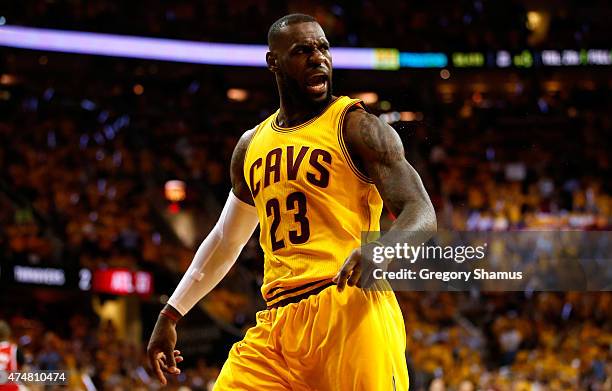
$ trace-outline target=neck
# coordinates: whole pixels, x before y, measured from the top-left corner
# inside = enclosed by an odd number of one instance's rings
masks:
[[[277,125],[284,127],[291,127],[299,125],[311,119],[321,113],[335,97],[331,96],[329,99],[319,102],[307,102],[290,93],[279,85],[280,107],[279,113],[277,117]]]

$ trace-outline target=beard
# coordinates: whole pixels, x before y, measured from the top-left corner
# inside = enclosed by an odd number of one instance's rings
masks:
[[[302,84],[296,79],[284,73],[279,80],[281,90],[283,91],[283,95],[289,98],[293,102],[310,108],[314,110],[319,109],[328,105],[332,98],[332,81],[331,74],[327,81],[327,89],[324,95],[319,97],[315,97],[307,91],[306,86]]]

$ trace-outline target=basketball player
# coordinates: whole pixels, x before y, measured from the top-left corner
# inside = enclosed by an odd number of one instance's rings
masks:
[[[332,60],[327,39],[321,27],[311,16],[293,13],[276,21],[269,30],[267,64],[275,76],[280,98],[280,109],[240,138],[232,157],[231,167],[232,190],[218,222],[196,252],[192,263],[158,318],[148,346],[149,359],[161,383],[166,384],[165,374],[179,374],[176,362],[182,361],[179,351],[175,350],[177,321],[220,281],[231,267],[259,223],[260,241],[264,254],[264,280],[262,292],[268,308],[256,314],[257,324],[247,332],[243,340],[234,344],[213,389],[220,390],[408,390],[408,377],[405,358],[405,327],[394,292],[361,288],[368,263],[362,262],[361,231],[377,231],[384,201],[397,218],[390,229],[397,232],[408,231],[435,231],[436,221],[433,207],[418,175],[405,159],[400,138],[391,127],[366,111],[359,100],[332,96]]]

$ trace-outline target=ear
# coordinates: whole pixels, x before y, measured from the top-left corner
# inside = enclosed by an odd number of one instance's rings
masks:
[[[271,52],[267,52],[266,54],[266,58],[267,66],[270,71],[274,73],[276,73],[278,69],[277,63],[277,59],[275,54]]]

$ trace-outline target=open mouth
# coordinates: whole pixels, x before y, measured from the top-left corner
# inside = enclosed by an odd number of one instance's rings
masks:
[[[327,92],[327,82],[328,80],[326,75],[322,74],[318,74],[310,77],[307,80],[306,87],[308,91],[313,94],[321,94]]]

